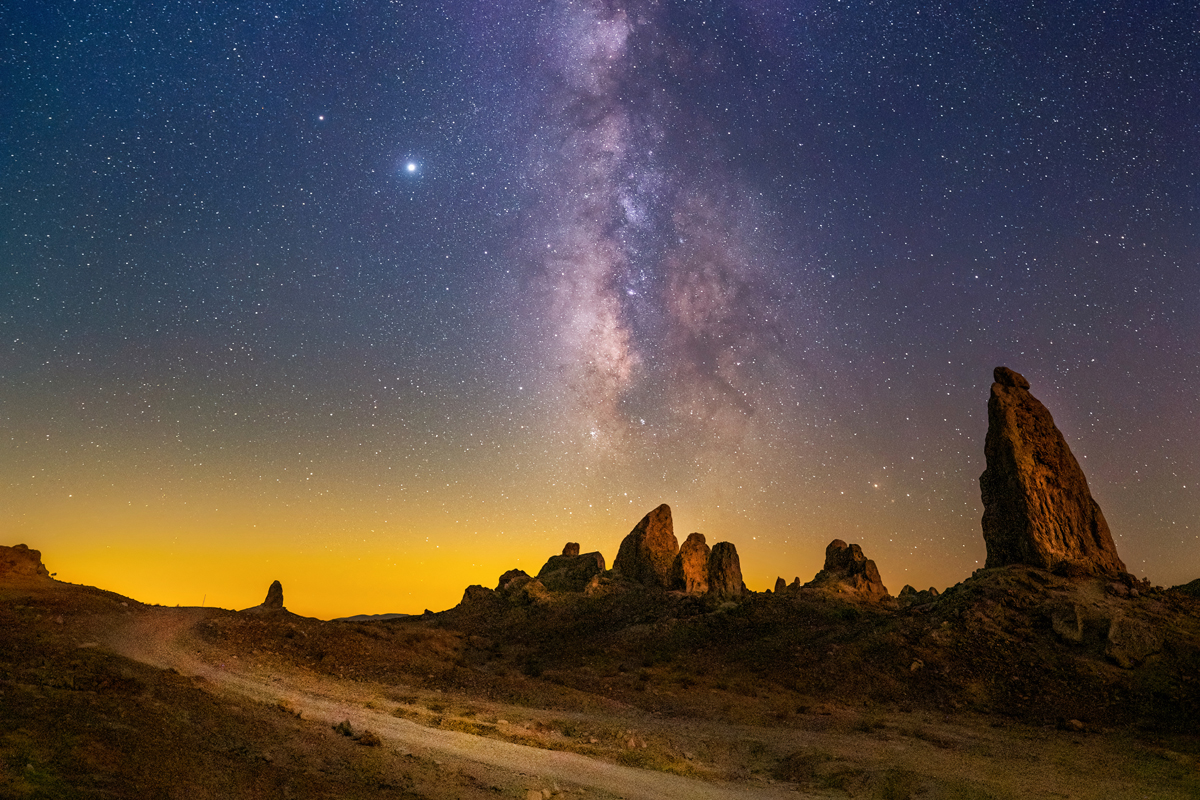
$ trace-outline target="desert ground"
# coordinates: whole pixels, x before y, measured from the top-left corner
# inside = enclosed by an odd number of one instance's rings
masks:
[[[1195,732],[1197,603],[1187,594],[1150,590],[1136,600],[1115,595],[1098,582],[1072,582],[1018,568],[987,571],[932,602],[899,610],[811,593],[760,593],[733,603],[667,593],[615,592],[594,596],[510,597],[502,607],[467,603],[446,613],[371,622],[331,622],[296,616],[283,609],[227,610],[161,607],[40,576],[5,576],[0,588],[0,794],[6,797],[561,798],[1200,798],[1200,739]],[[1143,617],[1175,635],[1130,670],[1103,656],[1085,619],[1082,640],[1065,646],[1048,610],[1066,598],[1084,602],[1094,613]]]

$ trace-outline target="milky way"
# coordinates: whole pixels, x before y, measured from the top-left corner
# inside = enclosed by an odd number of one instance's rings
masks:
[[[6,5],[0,117],[0,539],[38,546],[61,575],[163,602],[253,604],[273,578],[288,585],[293,608],[324,614],[440,608],[514,565],[533,571],[568,539],[613,555],[620,539],[646,510],[670,502],[680,530],[736,542],[751,589],[814,574],[831,538],[860,543],[894,593],[905,584],[949,586],[983,564],[979,491],[989,378],[999,363],[1024,373],[1075,451],[1129,568],[1167,585],[1200,575],[1200,418],[1198,414],[1200,53],[1192,7],[1176,2],[945,5],[887,0],[512,3],[198,4]]]

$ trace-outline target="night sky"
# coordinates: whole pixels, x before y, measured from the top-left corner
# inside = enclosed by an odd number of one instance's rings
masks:
[[[833,537],[860,543],[890,589],[953,585],[984,563],[979,487],[991,370],[1002,363],[1026,375],[1079,458],[1129,570],[1165,586],[1200,577],[1200,20],[1193,2],[891,2],[887,0],[309,2],[5,3],[0,14],[0,543],[35,546],[61,580],[94,584],[158,604],[252,606],[280,578],[289,609],[322,617],[445,608],[513,566],[534,572],[569,539],[612,560],[622,535],[659,502],[671,503],[680,540],[693,530],[736,543],[749,588],[814,576]]]

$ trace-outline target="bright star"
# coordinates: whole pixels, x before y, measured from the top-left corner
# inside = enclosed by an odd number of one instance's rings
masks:
[[[406,164],[406,170],[410,173],[414,173],[417,169],[417,164],[411,161]]]

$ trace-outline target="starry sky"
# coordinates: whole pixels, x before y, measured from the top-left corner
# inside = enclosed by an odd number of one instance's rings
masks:
[[[38,547],[57,576],[163,604],[253,606],[279,578],[289,609],[320,617],[449,608],[471,582],[492,586],[512,566],[534,572],[569,539],[613,559],[620,539],[653,506],[671,504],[680,541],[693,529],[737,545],[749,588],[768,589],[776,577],[812,579],[832,538],[860,543],[890,589],[953,585],[984,563],[979,487],[991,370],[1002,363],[1026,375],[1078,456],[1129,570],[1164,586],[1200,578],[1200,19],[1193,3],[1158,0],[957,3],[899,0],[466,0],[462,2],[16,3],[0,11],[0,543]]]

